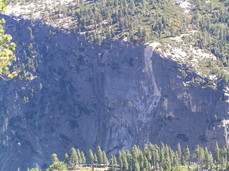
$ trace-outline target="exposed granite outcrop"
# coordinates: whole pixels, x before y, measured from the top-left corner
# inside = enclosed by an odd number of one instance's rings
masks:
[[[119,41],[114,42],[106,41],[100,47],[86,42],[82,36],[63,32],[42,24],[23,20],[16,20],[7,17],[7,32],[13,35],[17,48],[16,54],[20,58],[19,62],[24,64],[24,71],[16,78],[10,81],[0,81],[0,88],[0,167],[0,171],[22,169],[38,166],[43,168],[47,166],[50,154],[56,152],[60,157],[73,146],[78,147],[85,151],[100,145],[108,152],[113,153],[121,149],[128,149],[135,144],[142,146],[146,142],[170,144],[174,149],[179,141],[183,145],[188,144],[192,149],[197,144],[212,146],[216,140],[222,145],[227,145],[227,128],[228,102],[223,90],[215,90],[194,85],[186,85],[187,80],[199,76],[187,71],[187,77],[183,78],[178,64],[155,53],[150,46],[132,44],[127,42]]]

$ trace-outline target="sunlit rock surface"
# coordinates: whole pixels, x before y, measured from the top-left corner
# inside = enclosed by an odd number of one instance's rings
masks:
[[[187,77],[183,77],[178,63],[163,57],[153,51],[151,46],[133,44],[121,41],[112,42],[106,41],[100,46],[87,43],[82,36],[63,32],[38,22],[31,24],[28,20],[6,18],[7,22],[6,28],[8,33],[12,34],[14,41],[17,45],[17,52],[18,62],[23,70],[18,77],[10,81],[0,81],[0,128],[0,171],[19,169],[24,170],[28,167],[38,166],[44,169],[49,163],[49,156],[56,152],[62,161],[64,153],[69,151],[72,146],[79,148],[86,152],[90,148],[94,149],[98,144],[110,154],[122,149],[129,149],[134,143],[141,146],[145,143],[150,142],[160,144],[161,142],[171,145],[174,149],[179,142],[183,145],[189,145],[192,149],[198,144],[212,146],[218,140],[220,145],[227,146],[228,93],[219,87],[217,91],[201,85],[185,84],[199,75],[187,71]]]

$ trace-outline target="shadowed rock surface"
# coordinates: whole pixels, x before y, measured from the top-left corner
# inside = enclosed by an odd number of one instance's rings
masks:
[[[12,35],[17,46],[16,54],[20,58],[19,63],[23,64],[24,71],[21,72],[20,76],[10,81],[1,80],[0,85],[0,147],[0,171],[20,169],[24,170],[28,167],[33,167],[37,165],[44,169],[48,164],[49,156],[53,153],[57,153],[60,159],[73,146],[86,151],[99,145],[108,152],[114,153],[122,149],[130,149],[132,145],[136,144],[141,146],[147,142],[168,144],[175,148],[179,142],[183,145],[188,144],[192,149],[198,144],[211,146],[218,140],[220,145],[227,145],[227,126],[219,122],[227,117],[228,105],[222,89],[214,90],[210,88],[205,88],[201,85],[197,86],[191,85],[185,86],[184,82],[198,76],[193,73],[187,72],[188,76],[184,78],[179,70],[180,66],[175,62],[164,58],[152,51],[151,47],[143,45],[134,45],[130,43],[121,41],[105,41],[100,47],[96,45],[87,43],[82,36],[55,29],[38,22],[31,24],[30,21],[15,19],[6,17],[7,22],[6,31]]]

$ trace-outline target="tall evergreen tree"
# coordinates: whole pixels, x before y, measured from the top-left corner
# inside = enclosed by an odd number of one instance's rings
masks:
[[[86,159],[85,155],[83,151],[81,151],[81,157],[82,163],[80,164],[85,164],[86,163]]]
[[[177,148],[177,153],[180,161],[181,161],[182,151],[180,143],[178,143]]]
[[[186,148],[184,150],[182,158],[183,158],[183,163],[181,164],[185,165],[188,164],[189,166],[190,162],[190,151],[187,145]]]
[[[118,154],[118,161],[121,171],[123,167],[123,161],[122,152],[119,151]]]
[[[82,161],[81,152],[78,148],[77,151],[78,164],[82,164],[83,162]]]
[[[64,158],[64,163],[67,164],[68,164],[69,158],[68,154],[66,152]]]
[[[89,151],[89,160],[90,164],[94,164],[94,155],[91,149]]]
[[[94,154],[94,163],[97,164],[98,164],[98,159],[96,154]]]
[[[116,160],[114,155],[111,155],[110,164],[109,166],[111,167],[111,171],[114,171],[117,163],[115,162],[118,162],[114,160]]]
[[[79,165],[79,162],[76,149],[73,147],[71,150],[71,154],[70,155],[68,164],[72,167],[75,167],[78,163]]]
[[[103,161],[102,159],[104,165],[107,166],[109,164],[105,151],[103,151],[102,154]]]
[[[126,153],[124,151],[122,154],[123,168],[123,170],[128,170],[129,168],[129,166]]]
[[[56,153],[55,153],[51,155],[51,162],[54,163],[59,161]]]
[[[220,159],[220,150],[217,142],[216,141],[214,152],[213,158],[216,163],[219,163]]]
[[[133,162],[134,164],[133,171],[140,171],[140,166],[138,160],[135,159]]]
[[[103,160],[103,153],[100,146],[97,146],[97,153],[96,153],[98,160],[98,164],[103,164],[104,163]]]

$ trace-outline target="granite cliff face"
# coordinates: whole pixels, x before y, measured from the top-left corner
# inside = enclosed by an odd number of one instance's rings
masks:
[[[199,76],[187,71],[187,76],[183,78],[180,65],[154,52],[151,46],[137,45],[122,41],[111,42],[106,40],[101,47],[87,43],[82,36],[63,32],[37,22],[32,24],[27,20],[7,18],[7,33],[11,33],[17,46],[17,54],[24,69],[18,77],[10,81],[0,81],[0,128],[0,171],[20,169],[37,166],[43,168],[47,166],[48,157],[56,151],[60,157],[73,146],[79,147],[85,151],[98,145],[112,154],[121,149],[129,149],[133,144],[142,145],[147,142],[168,144],[175,148],[179,142],[183,145],[188,144],[192,149],[197,144],[212,146],[215,141],[219,141],[220,145],[227,145],[227,138],[228,96],[221,88],[214,90],[201,85],[185,84],[190,80]]]

